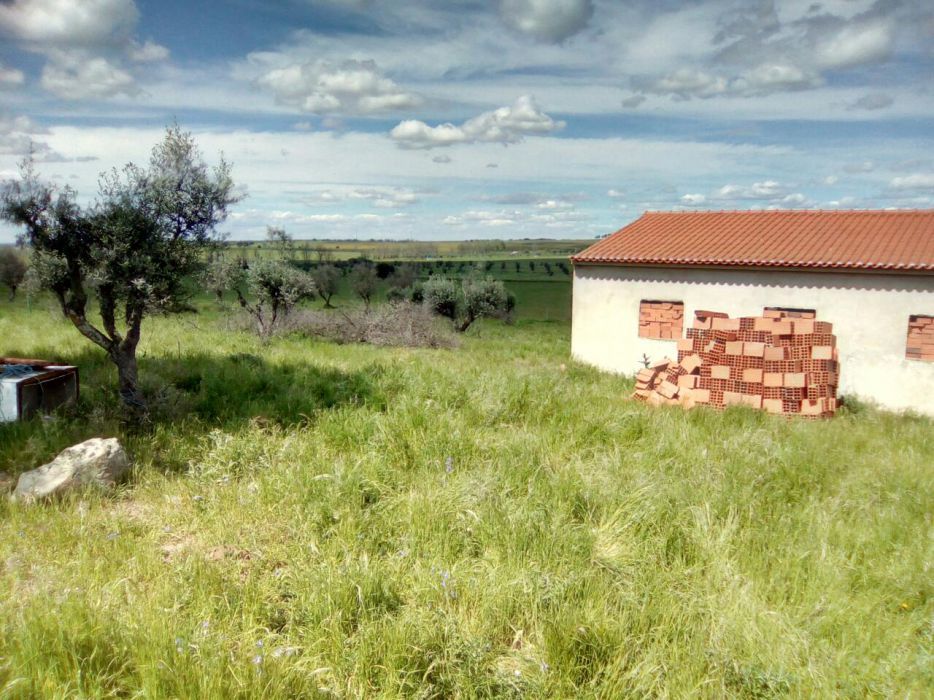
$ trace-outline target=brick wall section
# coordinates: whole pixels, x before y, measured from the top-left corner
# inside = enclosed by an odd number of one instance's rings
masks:
[[[830,323],[797,317],[769,316],[730,319],[724,314],[706,313],[697,317],[685,337],[678,340],[678,361],[666,359],[637,373],[635,397],[654,405],[677,404],[689,409],[700,403],[720,409],[738,404],[777,414],[815,418],[832,416],[836,410],[839,369],[835,337]]]
[[[934,316],[914,315],[909,318],[906,352],[906,358],[910,359],[934,362]]]
[[[655,339],[677,339],[681,337],[683,328],[684,306],[683,302],[655,301],[645,301],[640,302],[639,333],[640,337]]]
[[[770,318],[786,318],[793,319],[797,318],[804,319],[816,319],[816,311],[807,309],[791,309],[775,307],[767,307],[763,313],[763,317]]]

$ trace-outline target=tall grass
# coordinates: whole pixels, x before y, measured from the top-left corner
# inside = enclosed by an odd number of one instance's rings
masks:
[[[1,502],[0,506],[0,697],[711,697],[926,697],[934,687],[931,586],[934,439],[931,420],[858,408],[825,422],[788,421],[745,410],[680,412],[626,401],[631,382],[568,362],[568,328],[554,323],[484,324],[457,349],[421,350],[328,344],[287,336],[264,347],[247,334],[227,332],[211,314],[153,320],[148,328],[140,367],[154,406],[152,424],[143,432],[125,433],[113,411],[112,369],[73,329],[44,310],[19,306],[0,317],[6,352],[81,362],[83,389],[79,406],[52,419],[0,427],[0,471],[33,468],[77,440],[101,434],[122,436],[138,466],[115,496],[87,493],[37,508]]]

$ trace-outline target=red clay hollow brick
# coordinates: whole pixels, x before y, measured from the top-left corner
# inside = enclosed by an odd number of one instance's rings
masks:
[[[765,343],[759,342],[745,342],[743,349],[743,354],[752,357],[763,357],[766,345]]]
[[[762,399],[762,408],[769,413],[775,414],[779,414],[783,413],[783,403],[781,399]]]
[[[719,379],[726,380],[730,378],[730,367],[722,365],[715,365],[711,367],[711,378],[715,379]]]

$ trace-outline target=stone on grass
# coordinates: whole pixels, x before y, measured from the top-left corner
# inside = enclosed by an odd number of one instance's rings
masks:
[[[28,502],[59,495],[76,488],[87,486],[106,488],[113,487],[116,483],[130,467],[128,457],[117,439],[94,438],[64,450],[51,462],[38,468],[20,475],[13,497]]]

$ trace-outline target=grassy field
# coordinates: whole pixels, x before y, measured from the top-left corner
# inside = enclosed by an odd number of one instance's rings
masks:
[[[463,265],[453,265],[449,268],[431,267],[421,267],[419,278],[423,281],[429,278],[428,271],[454,278],[461,278],[474,275],[502,280],[507,288],[516,296],[516,319],[523,320],[571,322],[572,277],[556,267],[552,267],[552,274],[548,274],[541,263],[546,262],[557,264],[558,260],[537,261],[534,270],[529,267],[530,260],[510,260],[505,268],[496,263],[488,271],[483,264],[476,261],[465,261]],[[359,305],[359,300],[355,296],[346,274],[341,280],[338,291],[331,303],[339,307]],[[379,302],[384,299],[390,285],[384,280],[379,282],[379,287],[374,299]],[[324,304],[319,300],[315,305],[320,307]]]
[[[264,346],[247,334],[229,332],[208,303],[198,315],[149,320],[146,326],[140,369],[154,409],[150,427],[127,434],[114,412],[112,370],[102,356],[44,304],[0,305],[0,352],[78,362],[82,372],[82,397],[78,406],[52,419],[0,426],[0,469],[16,473],[42,464],[71,443],[94,436],[121,436],[137,467],[115,495],[86,494],[31,508],[0,503],[0,698],[73,697],[603,697],[929,697],[934,689],[932,576],[933,421],[854,405],[829,422],[788,421],[741,408],[722,413],[656,409],[626,400],[632,382],[570,363],[567,323],[484,323],[455,349],[427,350],[341,346],[289,336]]]
[[[503,240],[492,239],[467,241],[391,241],[369,240],[295,240],[286,254],[280,246],[266,241],[239,241],[226,243],[223,248],[229,253],[250,259],[286,256],[297,261],[337,261],[361,258],[376,260],[491,260],[504,261],[516,259],[545,258],[566,258],[593,243],[593,239],[571,239],[567,240],[545,239]]]

